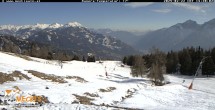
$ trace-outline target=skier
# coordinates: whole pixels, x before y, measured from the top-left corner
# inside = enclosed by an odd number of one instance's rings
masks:
[[[182,83],[186,82],[185,81],[184,79]]]
[[[61,70],[63,68],[63,64],[61,62]]]
[[[108,72],[105,72],[106,78],[108,74],[106,73]]]
[[[106,68],[106,65],[105,67],[105,76],[107,77],[108,76]]]
[[[61,60],[60,62],[61,70],[63,68],[63,64]]]

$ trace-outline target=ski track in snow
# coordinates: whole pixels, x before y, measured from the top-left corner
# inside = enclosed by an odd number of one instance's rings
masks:
[[[135,78],[130,76],[130,68],[127,66],[121,68],[121,62],[117,61],[105,61],[102,63],[97,62],[95,63],[90,63],[79,61],[71,61],[63,62],[63,68],[61,69],[58,61],[49,61],[42,59],[30,57],[32,60],[29,61],[15,56],[16,55],[9,55],[6,53],[0,52],[0,72],[9,74],[16,70],[17,70],[31,78],[30,80],[18,80],[11,82],[7,82],[0,85],[0,95],[2,95],[6,89],[11,89],[15,86],[17,86],[26,94],[32,94],[43,95],[48,97],[50,104],[46,104],[40,107],[33,107],[29,108],[23,107],[17,109],[24,110],[108,110],[117,109],[117,107],[122,107],[120,109],[126,108],[154,110],[158,109],[171,110],[215,110],[215,78],[197,78],[195,79],[192,91],[187,89],[192,80],[192,77],[187,76],[175,75],[166,75],[171,83],[164,86],[151,86],[149,79],[145,78]],[[27,72],[26,70],[32,70],[48,74],[52,74],[63,77],[68,76],[78,76],[84,79],[89,82],[83,83],[78,82],[73,79],[65,79],[68,83],[59,84],[59,83],[41,79]],[[73,94],[84,96],[86,92],[92,93],[98,95],[98,97],[94,97],[86,96],[95,99],[92,101],[95,105],[71,104],[74,100],[77,100]],[[98,89],[106,89],[109,87],[115,87],[116,89],[109,92],[102,92]],[[13,105],[0,105],[0,108],[14,109]],[[108,105],[111,107],[103,106],[97,106],[103,104]],[[104,76],[107,70],[108,76]],[[182,83],[184,79],[186,81]],[[45,89],[47,87],[50,89]]]

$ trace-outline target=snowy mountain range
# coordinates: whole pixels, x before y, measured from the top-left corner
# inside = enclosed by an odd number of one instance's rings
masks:
[[[164,51],[179,50],[183,48],[192,46],[195,47],[201,46],[202,48],[207,49],[211,48],[215,46],[215,18],[209,21],[202,24],[198,24],[197,22],[192,20],[188,20],[182,23],[178,23],[170,27],[148,32],[144,35],[140,36],[134,35],[133,33],[125,31],[114,31],[110,29],[89,29],[83,26],[77,22],[70,22],[66,24],[52,23],[54,24],[46,24],[24,25],[20,26],[12,25],[4,25],[0,26],[0,34],[7,35],[11,35],[23,39],[35,42],[37,42],[54,46],[56,48],[66,51],[68,53],[82,55],[87,55],[87,53],[93,53],[100,57],[109,58],[119,58],[125,55],[133,54],[138,53],[134,48],[146,52],[153,47],[156,47]]]
[[[143,51],[146,51],[153,47],[153,46],[158,48],[164,51],[177,50],[187,47],[194,46],[192,47],[196,47],[200,46],[203,48],[208,49],[215,46],[215,19],[213,19],[209,21],[204,23],[205,24],[197,24],[197,22],[192,20],[188,20],[183,23],[179,23],[168,28],[164,28],[150,32],[143,36],[142,37],[142,38],[135,43],[135,47]]]
[[[134,53],[138,53],[137,51],[130,46],[122,42],[121,41],[106,35],[96,33],[91,31],[77,22],[69,22],[71,23],[64,24],[60,24],[56,23],[52,24],[47,24],[25,25],[21,26],[9,25],[4,25],[0,26],[0,34],[7,35],[12,35],[19,38],[35,42],[43,43],[44,44],[48,44],[54,47],[63,50],[68,52],[66,53],[81,55],[87,55],[87,53],[91,53],[95,54],[100,57],[109,58],[119,58],[125,55],[133,54]]]
[[[20,29],[24,29],[28,28],[37,29],[35,28],[40,29],[51,28],[49,29],[58,28],[62,27],[60,28],[67,27],[82,27],[82,26],[80,23],[76,22],[70,22],[68,23],[63,25],[63,24],[54,23],[52,24],[40,24],[38,23],[34,25],[23,25],[19,26],[15,25],[4,25],[0,26],[1,31],[2,30],[6,29],[7,30],[11,30],[16,31]]]

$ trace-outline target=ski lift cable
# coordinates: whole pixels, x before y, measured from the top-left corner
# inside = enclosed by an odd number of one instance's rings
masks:
[[[202,65],[204,62],[206,58],[211,57],[209,56],[205,57],[204,56],[200,63],[195,74],[193,79],[192,82],[194,82],[194,80],[196,77],[200,68],[202,67]]]
[[[204,62],[206,58],[210,57],[212,56],[206,56],[205,58],[204,56],[200,63],[195,74],[191,83],[189,87],[188,88],[188,89],[192,89],[193,83],[197,75],[199,70],[202,66],[202,65]]]

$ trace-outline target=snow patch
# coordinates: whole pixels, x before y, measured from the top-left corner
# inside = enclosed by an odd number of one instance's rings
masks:
[[[53,28],[53,29],[62,27],[64,25],[61,24],[56,23],[49,25],[48,29],[49,28]]]
[[[76,22],[70,22],[66,24],[65,23],[64,27],[82,27],[82,25],[80,23]]]
[[[51,36],[49,35],[47,35],[48,40],[51,41]]]

